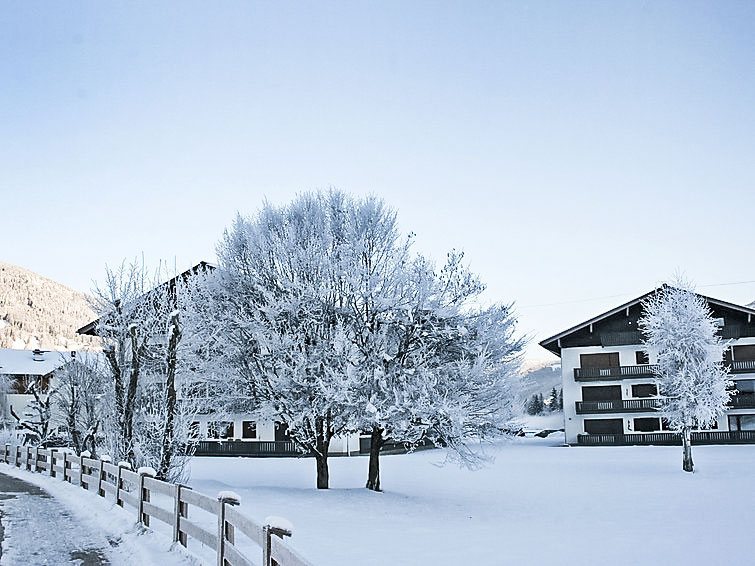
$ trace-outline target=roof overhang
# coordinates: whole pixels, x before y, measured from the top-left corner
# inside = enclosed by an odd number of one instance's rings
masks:
[[[634,299],[605,312],[556,334],[540,342],[539,345],[553,353],[559,356],[561,348],[559,343],[561,339],[573,333],[640,303],[663,287],[659,287],[648,292]],[[704,298],[708,303],[740,311],[749,315],[755,315],[755,308],[739,305],[703,295],[697,294]]]
[[[157,286],[156,289],[166,286],[174,287],[176,279],[185,279],[191,275],[199,273],[200,271],[204,272],[216,269],[215,265],[205,261],[201,261],[193,267]],[[96,336],[96,330],[100,320],[99,318],[76,330],[78,334]],[[144,295],[147,296],[153,291],[150,291]]]

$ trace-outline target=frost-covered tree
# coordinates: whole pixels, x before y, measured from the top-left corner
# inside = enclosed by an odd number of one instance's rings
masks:
[[[96,437],[101,423],[101,401],[104,391],[103,375],[104,377],[103,359],[96,353],[73,353],[55,373],[58,386],[53,396],[53,403],[64,419],[70,444],[78,454],[87,449],[93,456],[97,452]]]
[[[340,256],[347,307],[346,334],[354,344],[349,358],[351,419],[354,430],[370,432],[371,442],[367,489],[380,490],[379,457],[381,447],[389,440],[413,446],[427,440],[449,447],[468,464],[476,459],[468,444],[469,437],[490,436],[495,430],[497,434],[513,416],[513,400],[510,382],[521,343],[511,337],[515,322],[508,308],[495,307],[485,311],[471,310],[470,300],[479,294],[483,286],[462,264],[462,254],[450,253],[447,262],[438,273],[423,257],[410,255],[410,241],[399,238],[395,212],[378,199],[369,197],[361,200],[345,199],[344,250]]]
[[[467,464],[478,459],[467,441],[499,434],[513,414],[514,397],[509,386],[521,342],[513,338],[514,320],[509,307],[474,308],[483,285],[462,265],[462,254],[451,253],[440,271],[422,257],[410,254],[410,240],[399,238],[395,213],[377,198],[354,199],[338,191],[301,195],[288,205],[279,207],[266,203],[254,217],[238,217],[218,247],[219,268],[208,280],[207,304],[194,309],[191,336],[203,336],[206,351],[217,351],[210,374],[217,374],[218,359],[231,370],[215,387],[224,406],[238,408],[244,404],[259,417],[287,423],[291,439],[316,459],[319,487],[328,487],[327,453],[332,437],[350,432],[368,431],[373,439],[367,486],[379,490],[379,449],[388,438],[412,446],[426,440],[447,446]]]
[[[647,298],[643,304],[644,312],[639,324],[644,336],[644,344],[647,351],[657,357],[656,376],[658,380],[660,394],[664,396],[662,409],[671,429],[681,433],[683,445],[683,471],[692,472],[691,431],[694,427],[705,428],[714,424],[725,411],[730,398],[728,370],[723,364],[723,358],[726,347],[718,333],[718,327],[704,298],[697,294],[684,282],[669,286],[665,285]]]
[[[343,246],[340,194],[303,194],[289,205],[280,207],[266,203],[255,217],[244,218],[239,216],[218,247],[219,268],[211,279],[215,284],[214,306],[207,311],[218,317],[213,321],[227,350],[225,357],[233,371],[218,388],[231,405],[247,399],[251,410],[260,418],[283,422],[287,425],[291,440],[315,458],[318,488],[327,488],[329,483],[328,452],[331,440],[348,426],[347,395],[349,391],[347,369],[349,343],[346,338],[345,309],[338,258]]]
[[[107,380],[110,384],[105,389],[103,414],[108,417],[103,420],[106,448],[113,457],[130,462],[134,467],[145,465],[155,468],[161,479],[178,479],[183,475],[184,457],[193,411],[189,402],[179,405],[177,397],[180,362],[178,354],[182,335],[178,296],[184,288],[182,277],[174,277],[163,283],[157,283],[161,278],[159,271],[152,277],[143,264],[122,265],[118,271],[107,270],[106,286],[96,293],[100,318],[96,330],[102,341],[107,364]]]
[[[11,404],[10,409],[11,416],[16,420],[18,428],[24,431],[25,443],[30,443],[36,446],[46,447],[56,440],[52,426],[52,397],[55,391],[44,387],[40,380],[32,378],[27,387],[26,392],[34,397],[27,405],[30,414],[29,418],[18,416]]]
[[[99,315],[96,331],[101,340],[108,366],[107,373],[109,384],[106,391],[104,415],[108,417],[103,424],[107,451],[114,458],[136,464],[134,429],[137,395],[150,337],[156,330],[156,322],[149,312],[150,305],[144,302],[143,298],[150,289],[151,279],[144,265],[135,263],[128,265],[123,263],[118,270],[106,269],[106,279],[104,287],[95,289],[95,302],[93,306]]]

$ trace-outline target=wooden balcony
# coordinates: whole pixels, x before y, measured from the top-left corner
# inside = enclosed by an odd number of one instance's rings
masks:
[[[623,412],[638,412],[655,411],[659,409],[661,405],[661,400],[656,398],[647,398],[643,399],[616,400],[598,401],[576,401],[576,414],[583,414],[620,413]]]
[[[655,365],[635,365],[631,366],[620,366],[605,368],[574,368],[574,377],[575,381],[606,381],[636,378],[644,378],[653,377],[654,373]]]
[[[656,445],[681,445],[681,438],[678,433],[668,432],[659,432],[655,433],[609,434],[591,434],[577,435],[577,445],[594,446]],[[691,440],[693,445],[710,444],[750,444],[755,443],[755,431],[704,431],[691,433]]]

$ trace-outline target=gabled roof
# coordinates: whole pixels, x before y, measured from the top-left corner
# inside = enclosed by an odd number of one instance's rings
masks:
[[[196,265],[180,274],[159,285],[151,291],[147,292],[144,296],[147,296],[155,290],[167,286],[171,288],[171,291],[175,286],[176,280],[180,278],[184,280],[193,274],[210,270],[214,270],[216,267],[215,265],[205,261],[201,261]],[[96,329],[100,319],[99,318],[76,330],[78,334],[90,335],[95,336],[96,334]]]
[[[594,324],[626,309],[641,303],[644,299],[658,291],[662,287],[652,290],[634,299],[567,329],[540,342],[538,344],[554,353],[560,352],[560,346],[554,346],[559,340],[592,324]],[[698,295],[704,298],[708,303],[719,306],[739,311],[749,315],[755,315],[755,303],[748,306],[743,306],[702,295],[698,293]]]

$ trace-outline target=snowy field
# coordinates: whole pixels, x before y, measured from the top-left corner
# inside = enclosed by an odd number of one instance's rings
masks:
[[[314,461],[310,459],[247,459],[195,458],[192,464],[192,486],[210,495],[229,488],[241,494],[243,511],[258,521],[271,514],[289,518],[294,524],[293,544],[317,566],[455,565],[533,565],[551,563],[562,565],[608,564],[615,565],[656,564],[687,566],[717,563],[725,556],[728,563],[752,564],[751,536],[755,517],[755,493],[752,488],[755,466],[755,446],[713,446],[693,448],[697,471],[691,475],[681,471],[681,447],[562,447],[563,435],[557,434],[546,439],[524,438],[491,450],[496,463],[475,473],[452,465],[437,467],[444,455],[437,450],[381,458],[384,493],[372,493],[363,488],[367,464],[366,457],[331,458],[331,487],[327,492],[314,489]]]

